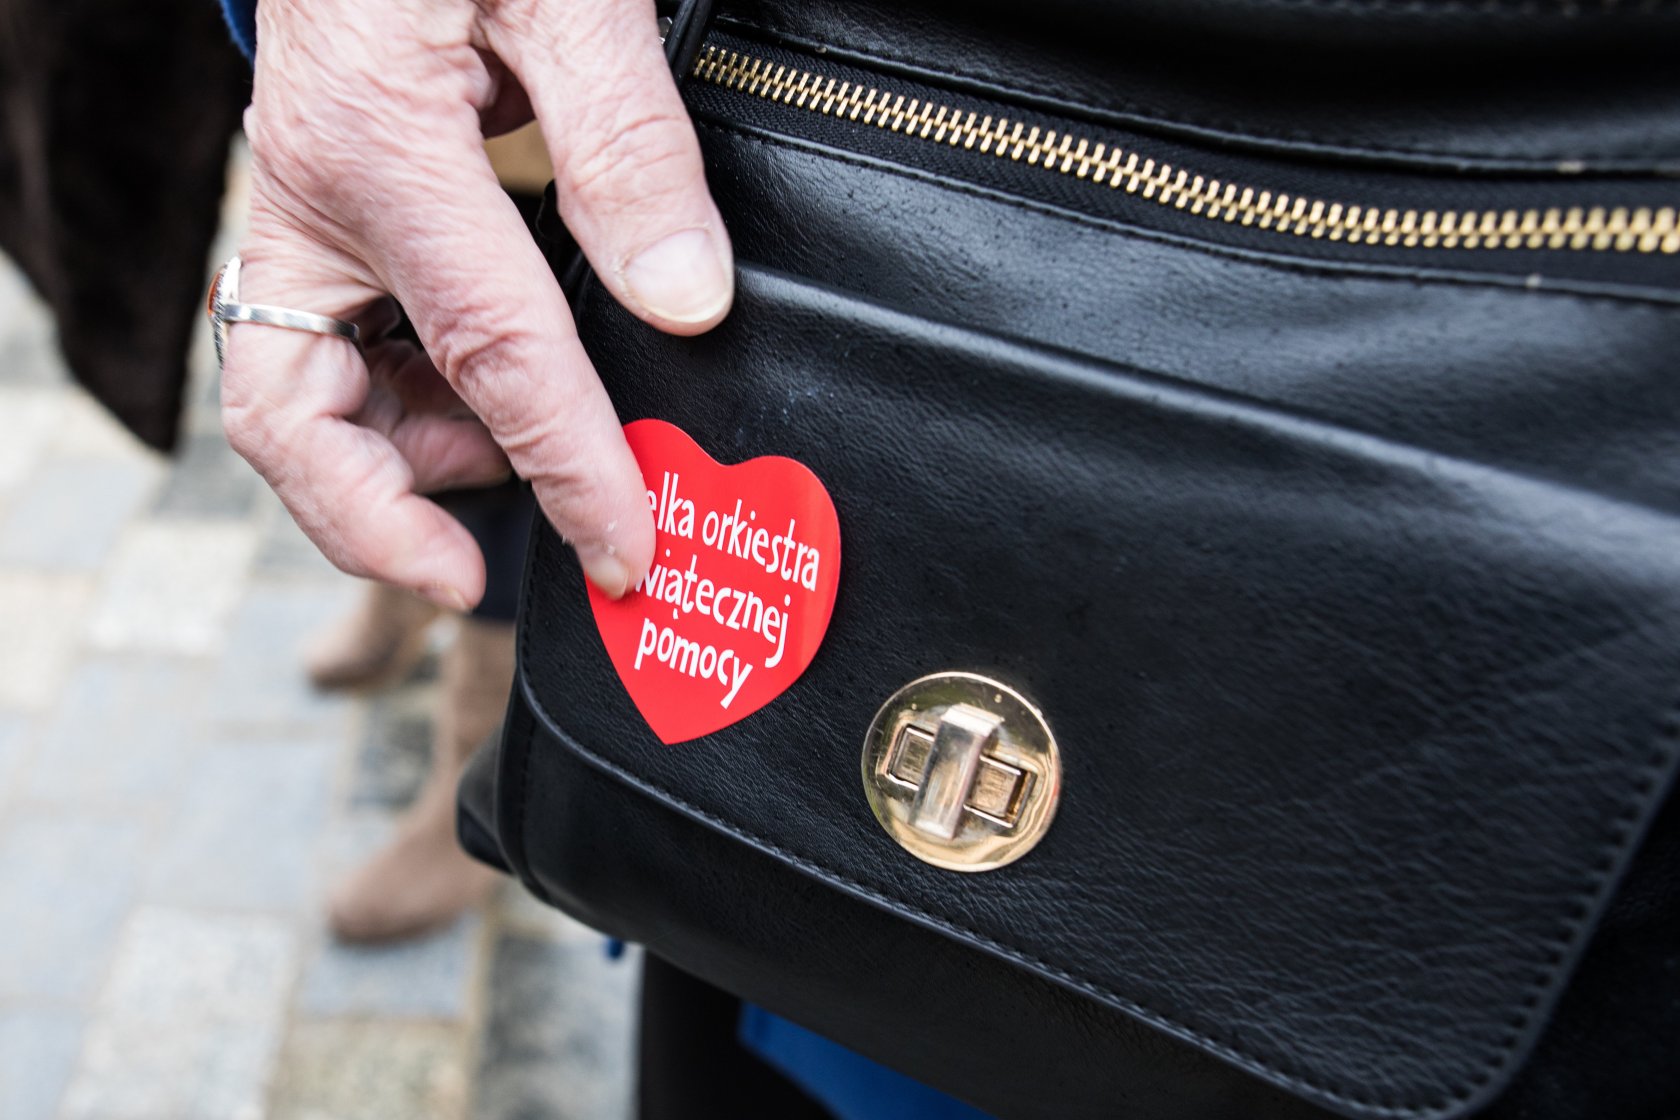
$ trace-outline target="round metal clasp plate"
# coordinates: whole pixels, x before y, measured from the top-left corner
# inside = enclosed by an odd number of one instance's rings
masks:
[[[1060,766],[1057,745],[1041,713],[1025,697],[1003,683],[972,673],[946,672],[915,680],[890,697],[874,718],[863,746],[862,773],[865,792],[877,820],[900,845],[923,861],[949,870],[976,872],[1002,867],[1026,854],[1041,839],[1054,817],[1060,790]]]

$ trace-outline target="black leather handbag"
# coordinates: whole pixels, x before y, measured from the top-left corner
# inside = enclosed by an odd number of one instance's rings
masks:
[[[534,535],[520,625],[519,677],[504,737],[463,786],[462,839],[570,914],[1007,1120],[1019,1118],[1647,1118],[1680,1116],[1680,811],[1670,798],[1680,746],[1680,66],[1680,5],[1519,0],[1048,0],[1036,5],[767,1],[723,4],[691,56],[685,88],[741,268],[734,312],[707,336],[674,339],[644,327],[586,280],[575,295],[581,333],[623,417],[674,422],[721,462],[787,455],[811,467],[832,494],[845,546],[828,637],[803,676],[772,704],[714,734],[666,747],[643,722],[602,647],[575,559],[546,526]]]

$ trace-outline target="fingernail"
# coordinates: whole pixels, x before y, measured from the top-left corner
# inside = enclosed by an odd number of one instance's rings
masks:
[[[470,605],[462,594],[457,589],[441,584],[427,584],[419,590],[421,596],[439,607],[458,613],[467,613],[470,609]]]
[[[661,318],[680,323],[702,322],[715,317],[727,308],[731,298],[732,286],[720,248],[708,230],[690,229],[669,236],[644,250],[623,268],[622,276],[633,297],[646,310]]]
[[[612,599],[621,598],[630,588],[631,578],[629,569],[618,557],[609,551],[594,549],[579,549],[579,558],[586,576],[590,583]]]

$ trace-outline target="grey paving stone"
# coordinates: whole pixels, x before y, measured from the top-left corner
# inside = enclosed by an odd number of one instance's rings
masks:
[[[260,540],[253,569],[258,576],[294,579],[303,578],[339,582],[347,578],[331,564],[305,535],[271,492],[264,492],[258,499],[259,506],[271,506]]]
[[[29,733],[29,722],[20,715],[0,713],[0,794],[15,788],[18,781],[18,771],[22,764]]]
[[[465,1028],[453,1025],[380,1021],[329,1021],[296,1023],[286,1041],[275,1086],[268,1120],[321,1120],[353,1117],[357,1120],[456,1120],[461,1117],[467,1092]]]
[[[325,820],[335,742],[296,738],[219,743],[206,748],[194,762],[145,884],[148,899],[180,905],[224,907],[274,911],[304,911],[313,905],[319,885],[315,871],[315,846]]]
[[[425,937],[379,946],[342,944],[324,937],[313,960],[306,967],[296,1006],[303,1014],[317,1017],[354,1015],[417,1017],[463,1020],[467,1013],[469,988],[474,974],[481,923],[479,916],[470,913],[449,927]]]
[[[28,282],[23,274],[9,258],[0,257],[0,331],[9,328],[13,318],[18,312],[19,305],[29,296]]]
[[[137,911],[126,929],[63,1107],[64,1120],[233,1120],[260,1119],[283,1031],[286,993],[296,971],[296,944],[287,919],[245,914],[207,914],[146,906]]]
[[[25,287],[20,289],[16,298],[6,300],[4,319],[0,321],[0,383],[45,386],[58,385],[68,380],[68,374],[57,346],[51,317],[34,292]],[[12,276],[18,275],[8,262],[0,262],[0,270]]]
[[[0,709],[45,710],[55,702],[74,655],[82,625],[92,597],[92,577],[8,572],[0,569],[0,664]]]
[[[125,536],[106,569],[102,592],[93,612],[88,631],[89,640],[96,648],[209,655],[220,650],[227,622],[244,589],[256,540],[253,526],[223,521],[171,519],[138,521]]]
[[[30,770],[27,788],[33,798],[63,802],[96,802],[123,805],[164,802],[178,794],[193,752],[202,746],[203,702],[208,676],[208,668],[198,661],[166,657],[101,658],[82,665],[73,673],[44,728]]]
[[[51,439],[64,406],[62,393],[49,388],[22,387],[0,383],[0,496],[24,483],[35,469]],[[4,379],[4,369],[0,366],[0,380]]]
[[[52,1120],[56,1113],[82,1044],[84,1022],[80,1014],[62,1009],[17,1009],[0,1012],[0,1116],[12,1120]]]
[[[588,945],[598,949],[603,945],[603,935],[563,913],[535,899],[518,880],[509,879],[502,884],[495,904],[504,930],[530,938]]]
[[[153,514],[216,518],[247,518],[254,512],[261,479],[228,445],[221,432],[194,434],[187,439],[152,506]]]
[[[423,687],[437,682],[441,676],[441,655],[447,647],[450,631],[434,627],[428,637],[428,648],[399,687],[412,692],[426,692],[427,697],[432,694]],[[431,699],[426,699],[427,711],[431,711]]]
[[[471,1115],[477,1120],[614,1120],[629,1115],[632,1004],[636,970],[632,961],[608,961],[600,945],[564,944],[518,936],[503,936],[495,948],[490,977],[489,1008]]]
[[[287,584],[256,584],[249,590],[235,612],[211,692],[211,718],[221,728],[303,729],[323,734],[343,732],[352,706],[345,697],[319,693],[310,686],[303,671],[303,650],[308,637],[352,605],[355,590],[346,579],[327,585]]]
[[[63,808],[14,807],[0,824],[0,945],[0,998],[33,998],[74,1002],[89,997],[106,967],[109,952],[134,896],[144,860],[145,830],[133,821],[102,819]]]
[[[16,493],[0,526],[0,563],[60,572],[89,572],[97,570],[107,558],[125,525],[141,505],[157,478],[157,468],[120,459],[46,459]]]
[[[0,338],[0,383],[13,385],[50,386],[67,375],[61,360],[36,337],[21,338],[13,336]]]
[[[350,793],[351,806],[358,808],[380,807],[395,810],[410,804],[427,775],[430,762],[433,722],[427,709],[433,690],[422,690],[417,704],[410,688],[378,697],[367,708]]]
[[[392,836],[395,830],[395,818],[382,810],[350,811],[332,820],[324,835],[321,847],[321,857],[324,875],[334,882],[359,866]]]
[[[147,448],[116,419],[114,415],[87,392],[78,387],[72,387],[64,396],[64,408],[50,445],[53,453],[61,457],[119,459],[152,467],[162,475],[166,461],[163,457]]]
[[[189,395],[193,403],[192,407],[220,414],[221,379],[219,370],[215,367],[213,346],[207,322],[201,334],[197,330],[188,356],[192,370],[189,380]]]

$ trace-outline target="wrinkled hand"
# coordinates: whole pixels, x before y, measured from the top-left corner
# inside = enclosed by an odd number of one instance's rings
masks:
[[[341,569],[410,588],[456,610],[477,602],[484,589],[484,562],[467,531],[422,493],[497,481],[511,469],[531,481],[544,512],[576,550],[591,583],[616,596],[642,575],[653,556],[653,528],[642,481],[610,403],[581,346],[557,284],[483,155],[482,138],[537,117],[553,160],[562,216],[604,284],[626,307],[655,327],[683,335],[704,331],[724,317],[731,298],[731,249],[706,189],[697,142],[664,60],[650,0],[261,0],[254,99],[245,121],[253,155],[253,201],[241,298],[354,319],[363,329],[366,356],[342,340],[247,324],[231,329],[223,381],[224,421],[229,439],[273,487],[305,532]],[[425,349],[378,336],[395,320],[391,296],[406,310]]]

